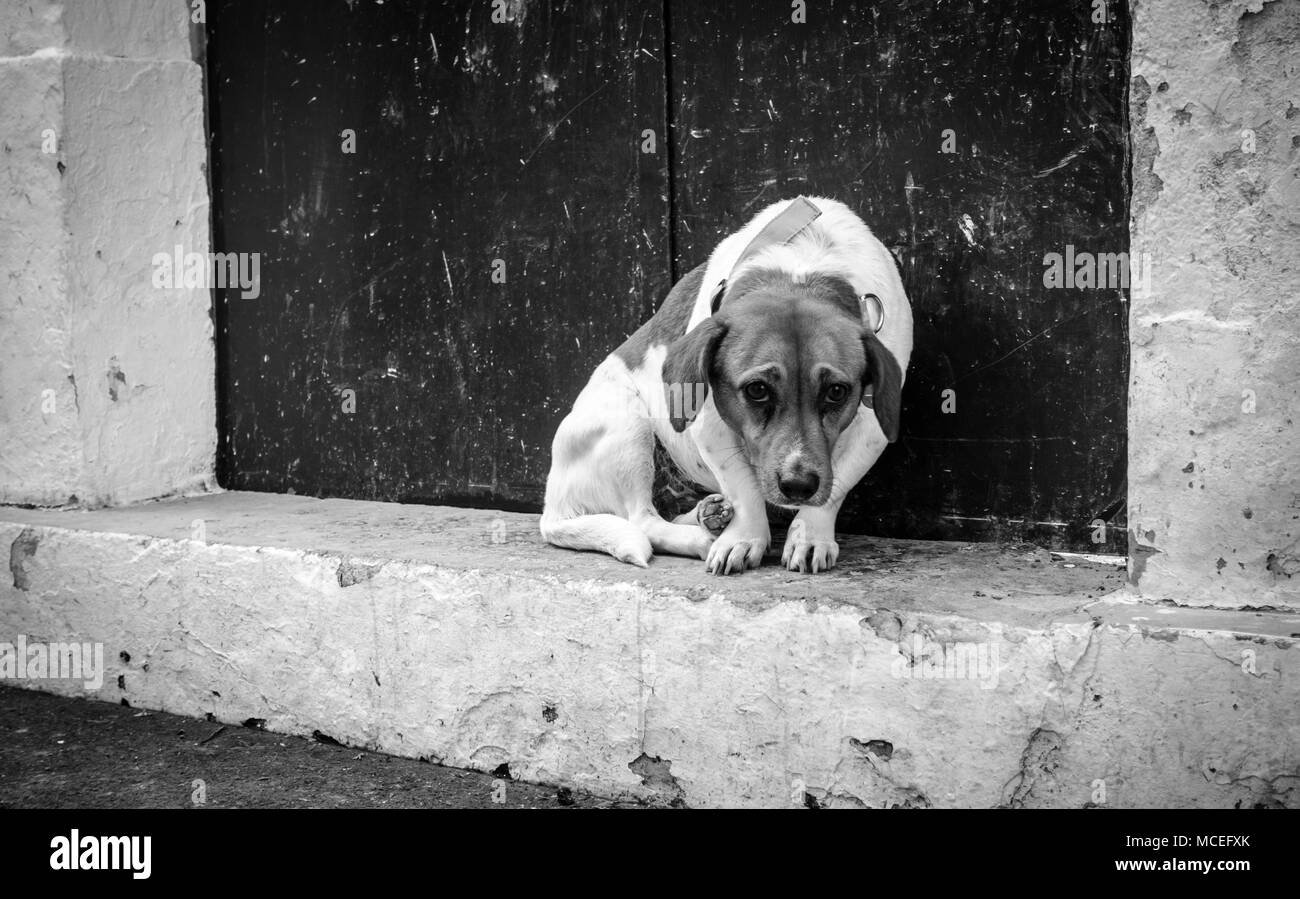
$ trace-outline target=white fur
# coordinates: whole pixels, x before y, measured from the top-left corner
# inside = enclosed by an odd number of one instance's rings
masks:
[[[765,506],[755,474],[737,449],[740,439],[720,418],[710,393],[694,422],[681,434],[670,426],[661,375],[666,347],[654,346],[634,371],[613,354],[600,364],[556,433],[541,525],[544,538],[557,546],[606,552],[626,562],[646,567],[653,551],[700,556],[714,574],[758,566],[771,541]],[[854,213],[836,200],[810,197],[823,214],[789,243],[764,248],[736,268],[737,259],[753,238],[790,202],[777,202],[757,214],[745,227],[723,240],[711,255],[687,331],[709,316],[711,298],[722,278],[734,280],[751,268],[779,269],[798,282],[818,273],[845,277],[858,294],[876,293],[884,308],[884,326],[877,336],[906,372],[912,346],[912,313],[892,256]],[[863,408],[838,439],[832,451],[833,481],[830,499],[821,507],[801,507],[784,548],[783,563],[792,569],[817,571],[833,568],[838,554],[833,525],[845,496],[878,459],[887,441],[874,415]],[[686,517],[670,523],[656,513],[651,502],[654,439],[656,435],[687,476],[728,499],[735,511],[731,522],[716,540]],[[875,325],[871,310],[863,309],[864,324]],[[597,430],[603,435],[594,441],[583,438]]]

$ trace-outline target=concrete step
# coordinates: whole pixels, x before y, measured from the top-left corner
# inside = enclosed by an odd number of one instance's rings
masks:
[[[18,685],[232,723],[257,722],[274,732],[325,735],[344,744],[490,772],[506,764],[515,778],[612,796],[705,806],[1299,806],[1300,802],[1300,614],[1287,611],[1223,611],[1141,603],[1115,564],[1055,558],[1039,548],[854,538],[843,540],[840,569],[818,576],[788,573],[773,564],[741,576],[711,578],[699,561],[658,557],[647,571],[542,544],[533,515],[249,493],[225,493],[100,511],[0,510],[0,540],[10,547],[10,577],[0,587],[0,643],[101,642],[106,673],[97,689],[71,679],[27,679]]]

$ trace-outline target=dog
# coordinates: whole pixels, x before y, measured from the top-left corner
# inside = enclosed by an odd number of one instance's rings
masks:
[[[817,573],[835,567],[839,555],[834,523],[846,495],[898,436],[902,388],[912,346],[912,314],[894,258],[857,215],[837,200],[799,197],[769,205],[673,287],[656,314],[598,366],[555,435],[540,527],[544,540],[559,547],[605,552],[626,563],[646,568],[654,553],[699,557],[713,575],[758,568],[771,543],[767,504],[795,512],[782,553],[782,564],[794,571]],[[669,521],[652,503],[656,440],[685,477],[712,492],[694,510]]]

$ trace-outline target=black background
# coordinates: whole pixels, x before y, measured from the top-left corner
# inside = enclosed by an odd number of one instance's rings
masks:
[[[914,310],[917,337],[904,398],[903,435],[851,496],[840,518],[841,531],[925,538],[1030,539],[1051,546],[1123,553],[1128,308],[1121,289],[1044,289],[1044,254],[1066,250],[1117,252],[1128,249],[1126,121],[1128,18],[1122,3],[1110,2],[1111,22],[1093,23],[1091,3],[808,2],[806,24],[791,23],[791,3],[602,2],[505,3],[511,22],[492,23],[493,2],[210,2],[207,53],[216,251],[261,253],[261,297],[217,291],[221,483],[231,489],[538,510],[555,428],[595,366],[651,313],[673,283],[765,204],[802,193],[838,197],[857,211],[897,256]],[[1092,542],[1094,518],[1108,521],[1105,543]],[[356,154],[342,153],[342,130],[356,132]],[[343,413],[342,390],[356,391],[356,414]],[[493,259],[505,261],[506,283],[491,282]],[[956,413],[941,412],[945,389],[956,391]],[[642,153],[645,128],[655,131],[656,153]],[[941,153],[945,128],[954,131],[956,153]]]

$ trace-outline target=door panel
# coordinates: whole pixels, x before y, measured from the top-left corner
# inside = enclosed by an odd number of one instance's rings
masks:
[[[224,487],[404,501],[469,502],[527,509],[540,504],[554,428],[592,368],[651,312],[669,287],[667,152],[642,153],[644,129],[664,133],[661,12],[631,2],[507,4],[508,21],[493,22],[493,3],[305,3],[240,1],[209,5],[209,63],[217,244],[221,250],[261,253],[261,296],[255,300],[222,291],[218,299],[221,428],[220,475]],[[355,134],[355,152],[345,152],[346,130]]]
[[[915,346],[905,392],[903,433],[848,501],[840,519],[843,530],[904,537],[1030,539],[1055,547],[1123,553],[1126,460],[1127,308],[1123,289],[1044,288],[1044,255],[1076,250],[1108,254],[1128,250],[1125,124],[1128,26],[1121,3],[1110,2],[1105,23],[1095,22],[1091,3],[810,2],[804,24],[792,23],[792,3],[704,4],[670,0],[670,109],[674,130],[675,266],[681,272],[707,257],[715,242],[775,199],[804,193],[839,198],[858,211],[899,261],[916,320]]]

